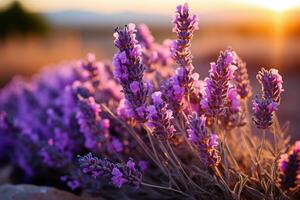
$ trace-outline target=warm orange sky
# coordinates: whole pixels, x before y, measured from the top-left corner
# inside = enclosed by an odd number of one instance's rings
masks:
[[[205,0],[207,1],[201,0],[19,0],[28,8],[35,11],[43,12],[47,11],[70,10],[84,10],[102,12],[122,12],[126,11],[135,12],[142,12],[153,13],[168,14],[174,10],[170,8],[172,8],[181,3],[188,2],[194,11],[212,11],[217,10],[238,9],[242,9],[250,7],[257,7],[264,8],[278,12],[284,11],[290,9],[300,6],[300,0]],[[5,5],[13,0],[0,0],[0,6]]]

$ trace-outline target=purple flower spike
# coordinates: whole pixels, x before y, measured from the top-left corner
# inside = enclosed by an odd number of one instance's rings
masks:
[[[82,68],[88,72],[88,78],[91,78],[92,79],[98,76],[99,75],[98,64],[96,62],[96,58],[94,54],[89,53],[87,56],[87,60],[86,61],[81,63]]]
[[[276,109],[277,111],[278,103],[275,102],[269,99],[259,99],[257,96],[254,101],[253,99],[253,112],[254,110],[253,122],[255,123],[257,127],[261,129],[265,129],[269,127],[273,124],[273,113]]]
[[[77,180],[70,180],[72,181],[68,181],[67,184],[71,189],[71,190],[75,190],[81,186],[80,182]]]
[[[277,103],[280,103],[281,94],[284,90],[283,89],[282,83],[283,84],[282,76],[278,73],[278,70],[274,69],[270,69],[269,71],[263,68],[262,68],[260,72],[258,73],[257,78],[257,79],[260,83],[262,87],[263,97],[265,99],[271,99]]]
[[[181,86],[184,86],[187,91],[192,89],[193,80],[192,76],[194,68],[192,64],[192,56],[190,46],[191,48],[191,40],[193,36],[193,32],[198,29],[198,20],[196,15],[190,15],[188,5],[186,2],[183,6],[181,5],[177,6],[177,10],[175,15],[173,19],[174,26],[172,31],[177,33],[177,37],[178,39],[174,41],[171,50],[171,54],[173,58],[179,66],[179,74],[177,73],[178,78]]]
[[[114,167],[112,171],[112,179],[111,177],[112,182],[116,187],[121,188],[123,185],[124,184],[126,183],[126,179],[122,177],[124,176],[123,175],[121,171],[116,167]]]
[[[235,63],[234,63],[237,67],[237,68],[234,74],[234,80],[238,94],[240,95],[241,99],[245,99],[250,97],[252,94],[252,88],[251,88],[248,74],[247,70],[246,63],[242,61],[242,60],[237,54],[236,56]]]
[[[296,141],[296,142],[292,150],[288,153],[283,154],[280,159],[278,163],[278,169],[280,174],[280,178],[279,182],[281,187],[285,190],[292,190],[295,188],[300,186],[300,141]]]
[[[148,162],[143,160],[141,160],[141,162],[140,160],[138,164],[139,166],[139,167],[143,173],[145,171],[148,169]]]
[[[7,118],[7,114],[4,112],[0,112],[0,130],[7,130],[8,128]]]
[[[162,100],[161,96],[162,96],[161,92],[153,92],[152,97],[153,105],[148,106],[147,109],[148,113],[147,118],[149,120],[147,123],[149,127],[153,130],[153,134],[162,140],[169,139],[174,135],[175,129],[171,121],[173,118],[173,114],[172,110],[168,109],[168,105]]]
[[[140,24],[137,29],[137,39],[144,48],[148,49],[152,48],[154,42],[154,38],[149,29],[147,25],[143,24]]]
[[[135,168],[135,163],[130,159],[127,163],[126,165],[121,163],[116,164],[111,162],[106,159],[101,159],[94,156],[90,153],[84,156],[79,156],[78,160],[83,173],[88,174],[94,177],[95,178],[100,177],[105,178],[112,181],[112,182],[116,187],[120,188],[125,184],[126,184],[139,188],[141,184],[142,179],[142,175],[140,171],[139,170]]]
[[[89,99],[80,98],[78,103],[79,107],[79,109],[76,115],[77,120],[80,127],[80,131],[84,134],[85,140],[85,146],[90,149],[98,148],[97,147],[97,146],[99,142],[103,142],[108,135],[109,130],[109,120],[107,119],[102,119],[100,116],[101,110],[100,105],[96,103],[94,98],[92,97],[87,98]]]
[[[116,53],[113,60],[113,64],[115,67],[114,76],[120,83],[123,89],[123,91],[130,107],[135,115],[135,118],[140,121],[145,121],[145,104],[147,96],[149,92],[150,86],[143,79],[145,69],[146,69],[142,62],[141,58],[142,52],[141,47],[136,39],[136,30],[134,24],[130,24],[122,30],[118,29],[117,28],[114,34],[115,40],[114,42],[116,47],[119,48],[120,52]]]
[[[268,71],[263,68],[262,68],[260,72],[258,73],[257,78],[261,85],[263,94],[261,99],[260,100],[257,96],[256,98],[253,102],[253,107],[254,113],[253,120],[257,127],[261,129],[265,129],[272,125],[273,123],[273,112],[277,109],[280,102],[281,93],[284,91],[282,87],[283,80],[282,79],[281,75],[279,75],[278,70],[274,69],[271,69]]]
[[[228,97],[227,102],[228,102],[227,106],[228,106],[225,111],[225,114],[221,119],[225,129],[229,130],[235,127],[239,127],[245,125],[245,112],[241,106],[240,104],[241,99],[239,94],[238,93],[238,89],[236,88],[230,88],[228,92]]]
[[[205,111],[206,115],[211,116],[220,116],[224,115],[228,102],[229,82],[233,79],[233,75],[237,67],[231,63],[234,61],[234,52],[230,49],[228,49],[223,52],[221,52],[216,64],[211,62],[210,77],[205,79],[205,91],[204,96],[201,102],[201,106]]]
[[[172,110],[177,111],[182,108],[183,104],[184,94],[184,88],[180,86],[178,80],[176,76],[174,76],[165,81],[161,89],[163,92],[164,99],[168,102],[169,105]]]
[[[228,98],[229,108],[232,113],[235,113],[239,111],[240,105],[240,97],[236,89],[232,88],[230,90],[229,88],[228,94]]]
[[[115,164],[114,164],[109,161],[105,159],[101,159],[92,155],[92,153],[88,153],[87,155],[83,156],[79,156],[78,161],[83,173],[88,174],[95,178],[99,177],[110,178],[111,176],[112,171],[115,166]]]
[[[217,166],[219,164],[220,160],[219,152],[218,152],[217,148],[219,144],[218,141],[218,136],[215,134],[209,134],[208,129],[207,130],[205,123],[206,123],[206,119],[203,115],[199,118],[197,114],[193,112],[193,115],[189,117],[189,125],[187,131],[189,140],[196,146],[199,153],[199,156],[204,166],[207,167]]]

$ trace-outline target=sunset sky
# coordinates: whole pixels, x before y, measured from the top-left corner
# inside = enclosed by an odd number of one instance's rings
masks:
[[[275,12],[280,12],[295,8],[300,6],[300,0],[210,0],[208,1],[196,0],[127,0],[20,0],[24,6],[34,11],[40,12],[44,12],[66,10],[80,10],[102,12],[145,12],[150,13],[169,14],[171,6],[172,8],[180,3],[189,2],[190,6],[196,11],[209,11],[226,10],[237,9],[256,8],[260,8],[272,10]],[[0,8],[6,5],[13,0],[0,0]]]

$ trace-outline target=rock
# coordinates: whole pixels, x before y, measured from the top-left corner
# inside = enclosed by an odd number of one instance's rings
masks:
[[[5,184],[0,186],[0,199],[3,200],[92,200],[92,198],[83,197],[79,197],[69,192],[60,190],[54,188],[42,186],[29,185],[23,184],[25,185],[17,185]]]

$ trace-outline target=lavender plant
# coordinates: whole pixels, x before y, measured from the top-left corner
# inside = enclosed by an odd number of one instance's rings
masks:
[[[300,166],[300,142],[298,141],[297,141],[292,149],[289,153],[282,154],[279,161],[278,160],[279,179],[280,187],[285,190],[294,190],[298,187],[300,186],[300,178],[299,174]]]
[[[278,105],[279,105],[281,94],[283,92],[282,83],[283,83],[281,75],[279,75],[278,70],[272,69],[268,71],[263,68],[262,68],[260,72],[258,73],[257,78],[257,79],[261,85],[263,93],[261,98],[257,97],[255,99],[253,102],[254,117],[253,118],[254,123],[256,124],[258,128],[265,129],[269,127],[273,124],[273,114],[275,110],[277,110]]]
[[[153,129],[153,134],[157,136],[158,138],[163,139],[169,139],[172,137],[175,130],[174,126],[171,121],[173,118],[173,114],[172,110],[168,109],[168,105],[162,100],[162,96],[161,92],[156,92],[152,94],[152,98],[153,104],[148,106],[147,109],[148,113],[147,118],[148,120],[147,125],[151,128]]]
[[[210,77],[205,79],[205,92],[203,100],[201,101],[201,105],[205,111],[206,115],[216,117],[214,116],[219,116],[224,115],[228,100],[229,82],[234,78],[234,73],[237,68],[233,63],[234,55],[233,51],[229,49],[225,51],[220,53],[220,55],[216,63],[211,63]]]
[[[137,169],[136,170],[135,163],[131,160],[130,160],[125,164],[127,165],[119,164],[115,164],[105,159],[100,159],[96,157],[95,157],[90,153],[85,156],[79,158],[80,167],[81,167],[84,173],[88,173],[92,175],[94,178],[101,177],[109,179],[111,179],[111,182],[116,186],[120,188],[121,187],[125,184],[128,184],[138,188],[141,184],[142,176],[141,172]]]
[[[117,29],[114,35],[115,39],[115,46],[121,51],[115,54],[113,63],[115,67],[114,75],[117,80],[121,83],[123,90],[127,103],[131,109],[134,117],[138,120],[144,121],[146,116],[145,106],[147,96],[149,92],[150,86],[143,80],[144,72],[146,68],[141,59],[141,47],[136,39],[136,30],[134,24],[130,24],[122,30]]]
[[[248,74],[246,66],[246,63],[237,55],[235,55],[235,60],[234,58],[235,63],[234,63],[237,67],[237,68],[234,73],[234,81],[236,85],[237,91],[241,98],[243,99],[248,98],[250,97],[252,93]]]
[[[136,29],[134,24],[129,24],[122,29],[116,29],[114,45],[119,49],[113,59],[113,65],[103,62],[98,62],[93,54],[89,54],[86,60],[73,62],[46,69],[27,81],[21,78],[15,78],[0,91],[0,161],[14,166],[13,175],[17,182],[41,183],[40,179],[48,180],[42,184],[57,185],[64,184],[79,194],[87,193],[109,199],[227,199],[299,199],[299,140],[289,149],[289,139],[274,113],[278,108],[283,90],[283,81],[277,70],[261,70],[258,74],[257,78],[262,87],[262,95],[253,100],[253,113],[248,112],[247,103],[252,93],[245,62],[230,48],[221,52],[216,63],[211,63],[209,77],[203,81],[194,70],[190,46],[194,31],[198,29],[197,15],[191,15],[187,3],[177,7],[173,23],[177,37],[172,46],[157,44],[147,25],[141,25]],[[262,138],[250,125],[249,114],[253,114],[253,121],[258,129],[263,129],[263,133],[270,133],[273,137]],[[172,72],[172,58],[179,67]],[[166,70],[173,73],[162,73]]]
[[[199,157],[205,167],[218,166],[218,165],[220,161],[220,157],[217,148],[219,144],[218,141],[218,136],[215,134],[209,134],[209,132],[205,124],[206,124],[206,120],[204,116],[199,117],[195,112],[194,115],[190,117],[190,124],[188,130],[187,128],[188,137],[191,142],[197,146],[197,150],[199,153]]]

